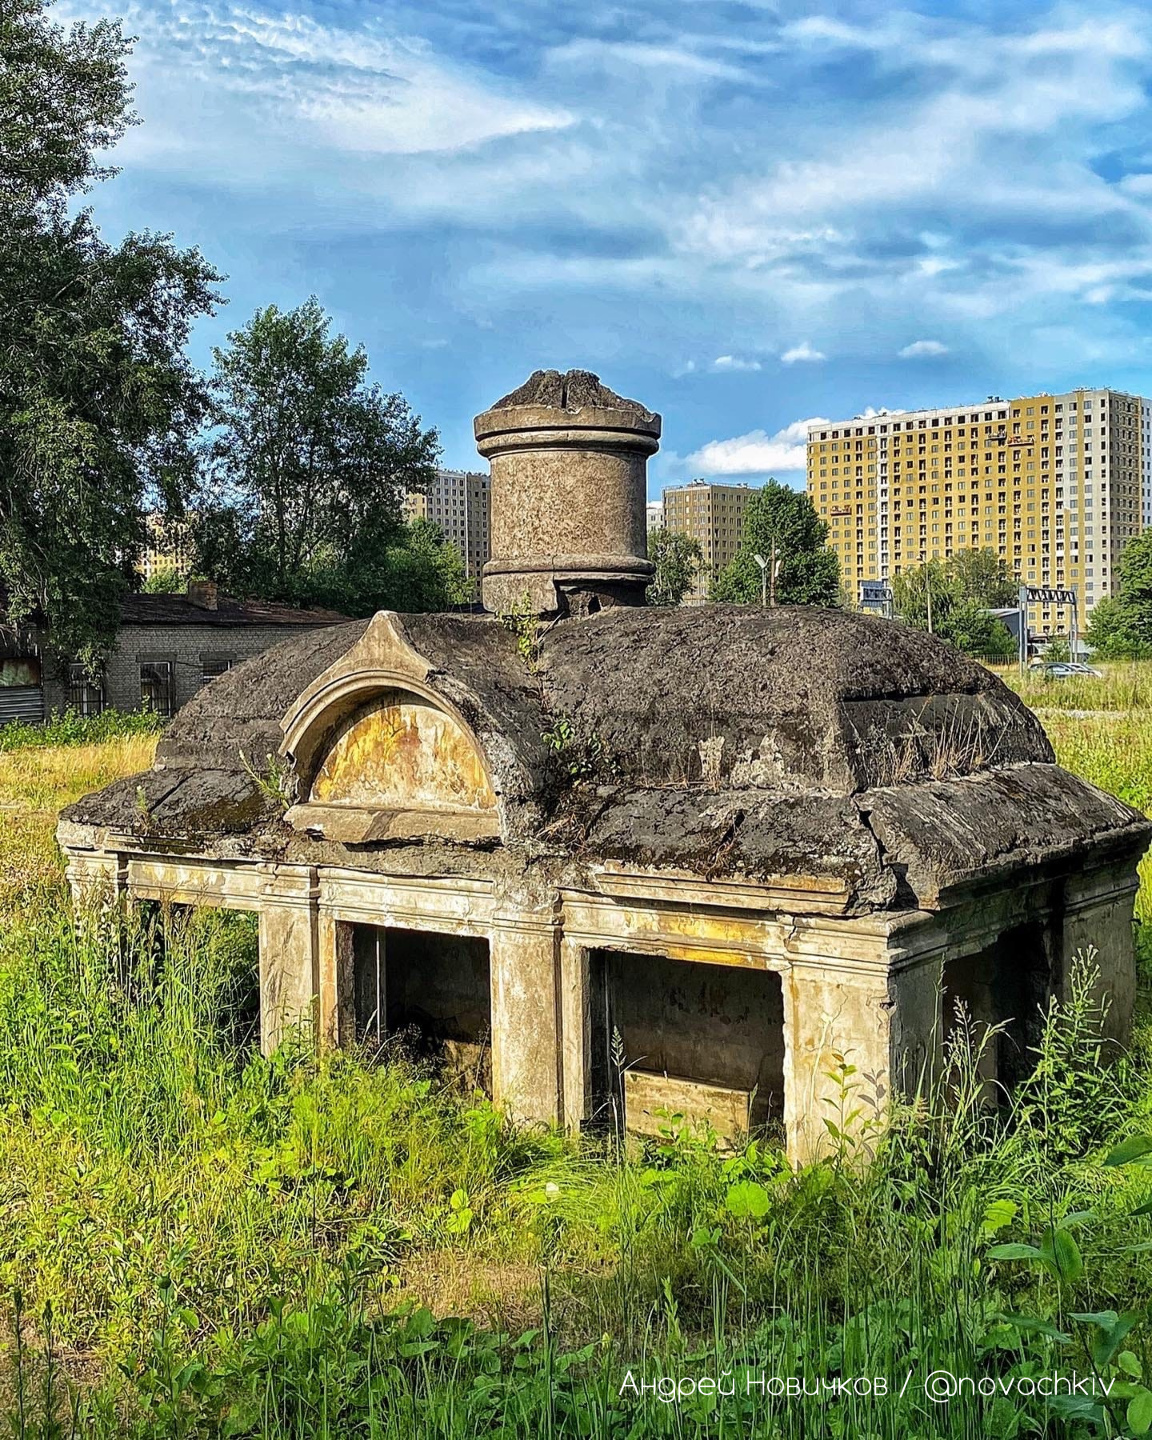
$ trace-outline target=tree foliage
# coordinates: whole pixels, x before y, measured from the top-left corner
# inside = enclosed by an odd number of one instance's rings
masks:
[[[169,564],[156,566],[144,580],[141,586],[142,592],[148,594],[181,594],[187,589],[188,578],[177,565]]]
[[[656,566],[655,577],[647,592],[646,600],[649,605],[665,607],[679,606],[692,586],[703,565],[703,554],[699,541],[686,535],[660,527],[648,534],[648,557]]]
[[[968,654],[1007,658],[1015,653],[1016,643],[1007,627],[988,611],[1009,606],[1019,589],[1005,565],[993,551],[960,550],[946,561],[932,560],[896,575],[892,581],[894,611],[908,623],[927,630],[930,611],[933,631]]]
[[[840,574],[838,557],[825,543],[828,529],[807,494],[770,480],[753,495],[745,508],[738,551],[732,562],[718,573],[711,588],[712,600],[731,603],[759,603],[762,598],[762,577],[756,554],[769,561],[774,551],[779,567],[775,584],[776,604],[807,604],[833,607],[839,603]]]
[[[959,600],[972,602],[988,608],[1005,608],[1014,606],[1018,603],[1019,582],[1010,569],[1007,561],[991,548],[977,549],[959,549],[945,561],[944,570]]]
[[[1147,530],[1129,540],[1122,553],[1118,564],[1119,592],[1117,596],[1101,598],[1093,608],[1085,638],[1100,659],[1149,658],[1152,654],[1152,530]]]
[[[118,605],[144,542],[143,506],[178,507],[193,473],[193,438],[203,419],[205,394],[183,351],[193,322],[215,307],[219,277],[196,250],[179,250],[166,235],[129,235],[116,247],[103,240],[88,210],[72,211],[69,201],[112,171],[97,158],[132,122],[125,62],[129,46],[116,23],[53,25],[44,0],[11,0],[0,11],[0,586],[11,622],[42,612],[55,651],[91,658],[110,641],[118,622]]]
[[[429,531],[404,525],[402,506],[406,493],[424,489],[434,480],[439,441],[435,430],[425,430],[401,394],[388,394],[367,379],[368,358],[362,346],[353,348],[343,335],[331,335],[331,322],[315,298],[292,311],[264,308],[215,351],[211,388],[215,429],[204,451],[204,474],[195,529],[199,566],[232,591],[295,603],[335,606],[355,615],[387,605],[409,608],[448,604],[461,586],[446,555],[434,560]],[[412,556],[399,556],[409,541],[417,542]]]

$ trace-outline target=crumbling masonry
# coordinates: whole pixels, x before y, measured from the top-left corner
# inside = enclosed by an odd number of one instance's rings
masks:
[[[1076,951],[1097,947],[1114,1035],[1124,1036],[1133,1004],[1132,899],[1150,827],[1139,813],[1057,767],[1040,723],[995,676],[927,634],[865,615],[801,608],[643,609],[645,463],[658,444],[660,419],[582,372],[540,372],[476,421],[478,447],[492,462],[494,556],[483,576],[488,617],[382,614],[290,640],[214,681],[171,724],[150,773],[117,783],[65,810],[58,829],[74,891],[251,910],[259,915],[263,1045],[274,1048],[287,1025],[311,1024],[325,1046],[415,1031],[521,1117],[579,1127],[622,1113],[631,1129],[652,1130],[667,1110],[707,1117],[721,1134],[780,1122],[798,1159],[820,1147],[842,1055],[881,1092],[938,1058],[957,999],[980,1021],[1008,1022],[988,1059],[989,1077],[1010,1081],[1023,1063],[1041,1002],[1064,989]]]

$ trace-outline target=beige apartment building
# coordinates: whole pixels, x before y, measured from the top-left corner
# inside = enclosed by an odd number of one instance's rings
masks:
[[[755,491],[746,484],[719,484],[697,479],[685,486],[663,490],[664,527],[669,531],[687,535],[699,542],[703,558],[703,564],[693,588],[686,597],[686,603],[701,603],[707,599],[713,576],[734,558],[739,544],[744,510]]]
[[[428,494],[412,494],[406,497],[404,508],[406,519],[426,518],[439,526],[449,542],[456,547],[463,557],[468,578],[479,582],[482,569],[491,552],[490,527],[490,480],[488,474],[453,470],[440,470]]]
[[[190,524],[186,521],[169,519],[157,511],[145,515],[146,543],[137,567],[147,581],[162,571],[173,570],[180,579],[187,579],[191,571],[193,556],[193,544]]]
[[[1074,590],[1081,628],[1098,599],[1115,592],[1118,559],[1127,541],[1149,523],[1152,498],[1149,422],[1152,400],[1104,388],[1003,399],[992,397],[977,405],[881,414],[813,425],[808,434],[807,487],[840,560],[846,595],[858,595],[861,581],[889,579],[930,559],[946,560],[958,548],[994,549],[1024,584]],[[1030,609],[1029,628],[1040,634],[1068,633],[1072,607],[1038,604]]]

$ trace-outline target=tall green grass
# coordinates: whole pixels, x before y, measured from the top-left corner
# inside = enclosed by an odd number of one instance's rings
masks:
[[[1022,674],[1013,667],[997,671],[1007,684],[1018,692],[1029,707],[1046,712],[1052,709],[1085,712],[1152,710],[1152,662],[1113,663],[1104,667],[1102,676],[1073,676],[1049,679],[1041,672],[1027,671]]]
[[[663,1139],[618,1146],[513,1125],[488,1103],[398,1055],[315,1057],[303,1043],[266,1060],[255,1046],[255,939],[248,916],[93,913],[74,926],[47,843],[51,816],[13,812],[0,840],[8,897],[0,939],[0,1411],[15,1434],[41,1436],[460,1437],[895,1437],[1138,1435],[1152,1355],[1147,1314],[1152,1298],[1151,1168],[1103,1163],[1115,1142],[1152,1131],[1146,1021],[1127,1060],[1104,1065],[1099,1018],[1085,985],[1048,1020],[1032,1074],[1007,1107],[989,1105],[976,1034],[958,1030],[947,1074],[892,1114],[889,1131],[838,1145],[824,1163],[797,1171],[760,1142],[728,1156],[670,1116]],[[1043,715],[1062,763],[1134,803],[1152,809],[1152,723],[1142,705],[1101,704],[1099,688]],[[0,801],[48,806],[147,761],[148,737],[128,737],[104,746],[0,755]],[[1107,1408],[967,1392],[940,1406],[923,1394],[931,1370],[999,1382],[1096,1367],[1115,1393]],[[732,1395],[693,1393],[696,1377],[731,1377]],[[793,1396],[745,1386],[747,1374],[808,1389]],[[846,1380],[884,1381],[887,1395],[835,1389]],[[839,1076],[850,1107],[855,1076]]]
[[[398,1059],[377,1066],[352,1055],[317,1061],[304,1046],[267,1061],[254,1049],[253,938],[244,917],[90,915],[81,928],[37,916],[0,938],[0,1292],[11,1297],[7,1394],[17,1433],[86,1436],[481,1436],[942,1435],[1094,1433],[1028,1404],[969,1394],[942,1408],[922,1394],[930,1370],[1005,1378],[1086,1365],[1095,1330],[1069,1315],[1144,1309],[1152,1299],[1151,1222],[1130,1213],[1149,1196],[1144,1170],[1100,1166],[1104,1148],[1147,1124],[1148,1093],[1141,1063],[1100,1064],[1100,1018],[1084,986],[1048,1023],[1034,1074],[1006,1110],[990,1108],[979,1065],[980,1036],[959,1032],[945,1077],[893,1116],[889,1133],[840,1144],[826,1162],[799,1171],[755,1141],[728,1157],[673,1119],[656,1142],[600,1145],[512,1125],[486,1102]],[[1054,1222],[1075,1235],[1084,1273],[1073,1282],[991,1255],[995,1245],[1037,1243]],[[659,1399],[640,1386],[733,1375],[734,1394]],[[503,1275],[504,1291],[442,1290],[452,1266],[470,1276]],[[746,1387],[746,1376],[806,1380],[810,1394],[790,1397]],[[1135,1366],[1152,1364],[1149,1337],[1137,1325],[1124,1342]],[[863,1378],[887,1386],[885,1396],[834,1388]]]

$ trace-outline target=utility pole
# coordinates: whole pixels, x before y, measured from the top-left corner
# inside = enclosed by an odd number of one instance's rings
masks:
[[[769,605],[774,608],[776,603],[775,595],[776,585],[776,575],[778,563],[776,557],[776,543],[774,539],[771,547],[770,594]]]
[[[929,569],[926,563],[925,568],[925,582],[927,606],[927,628],[929,634],[933,633],[932,606],[930,575]]]

